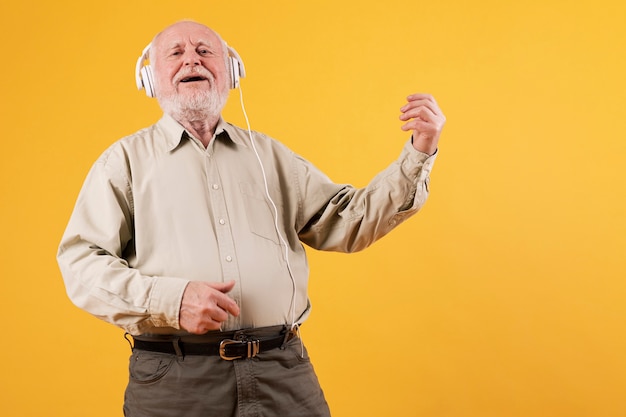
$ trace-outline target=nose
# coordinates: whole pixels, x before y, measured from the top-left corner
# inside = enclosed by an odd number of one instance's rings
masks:
[[[199,56],[196,52],[195,50],[191,49],[192,50],[185,51],[184,54],[184,59],[183,61],[185,66],[191,66],[200,65],[200,61]]]

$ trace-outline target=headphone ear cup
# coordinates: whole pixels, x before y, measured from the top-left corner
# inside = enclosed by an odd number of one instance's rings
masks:
[[[230,67],[231,75],[231,88],[234,89],[239,87],[240,78],[244,78],[246,75],[244,64],[236,50],[229,46],[227,46],[229,58]]]
[[[231,56],[230,58],[231,76],[231,89],[235,89],[239,86],[240,70],[239,66],[239,62],[236,58]]]
[[[139,90],[144,89],[148,97],[155,97],[154,80],[153,73],[150,65],[144,65],[145,61],[147,60],[151,44],[148,44],[143,50],[142,54],[138,59],[136,63],[135,72],[135,78],[137,87]]]
[[[154,82],[153,73],[152,69],[150,65],[146,65],[141,68],[140,73],[141,71],[141,77],[145,91],[147,96],[152,98],[155,97]]]

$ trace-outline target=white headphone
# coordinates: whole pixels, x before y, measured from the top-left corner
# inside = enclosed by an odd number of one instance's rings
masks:
[[[150,64],[145,64],[145,61],[149,58],[148,56],[151,44],[148,44],[144,49],[141,55],[137,60],[135,72],[136,83],[138,90],[145,89],[147,97],[155,97],[154,80],[153,70]],[[240,79],[245,77],[245,68],[240,56],[232,47],[226,45],[229,57],[229,66],[231,83],[230,87],[233,89],[238,88]]]

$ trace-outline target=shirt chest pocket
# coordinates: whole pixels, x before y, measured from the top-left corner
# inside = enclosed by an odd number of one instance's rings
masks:
[[[276,215],[272,206],[267,196],[263,190],[257,186],[244,182],[240,182],[240,190],[243,196],[244,208],[250,231],[257,236],[267,239],[279,245],[278,235],[276,228]]]

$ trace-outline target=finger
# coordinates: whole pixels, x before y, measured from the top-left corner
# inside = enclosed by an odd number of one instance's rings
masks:
[[[414,93],[407,96],[407,100],[410,101],[424,99],[429,100],[433,100],[434,102],[434,98],[431,94],[423,93]]]
[[[436,107],[438,107],[437,101],[435,99],[432,95],[428,94],[416,93],[418,94],[414,94],[407,96],[406,100],[410,103],[412,102],[419,101],[423,101],[427,102]]]
[[[216,304],[223,312],[228,313],[236,317],[240,314],[240,309],[237,303],[233,299],[228,296],[224,294],[220,294],[216,301]],[[222,319],[222,321],[227,319],[227,317]]]
[[[231,291],[234,287],[236,283],[234,280],[232,280],[228,282],[206,282],[206,285],[223,293],[227,293]]]
[[[226,321],[228,318],[228,312],[222,307],[218,304],[216,304],[215,308],[211,310],[207,318],[207,319],[220,323]]]
[[[400,115],[400,120],[406,121],[413,118],[423,119],[422,120],[430,121],[434,120],[437,116],[437,114],[433,112],[429,107],[420,106],[416,108],[411,108],[406,111]]]
[[[428,108],[432,112],[437,115],[441,114],[441,111],[436,101],[432,96],[425,94],[415,94],[407,97],[407,104],[401,107],[401,112],[405,112],[413,108],[422,107]]]
[[[428,111],[428,113],[438,117],[442,113],[438,107],[427,101],[417,101],[408,103],[400,109],[401,113],[400,117],[405,119],[411,117],[411,114],[421,111]]]
[[[406,131],[413,130],[419,132],[435,132],[436,130],[435,126],[430,122],[414,119],[401,126],[402,131]]]
[[[198,328],[202,329],[211,330],[215,330],[221,328],[222,323],[228,320],[229,316],[228,313],[221,308],[214,304],[213,307],[209,309],[203,314],[195,317],[196,322]]]

